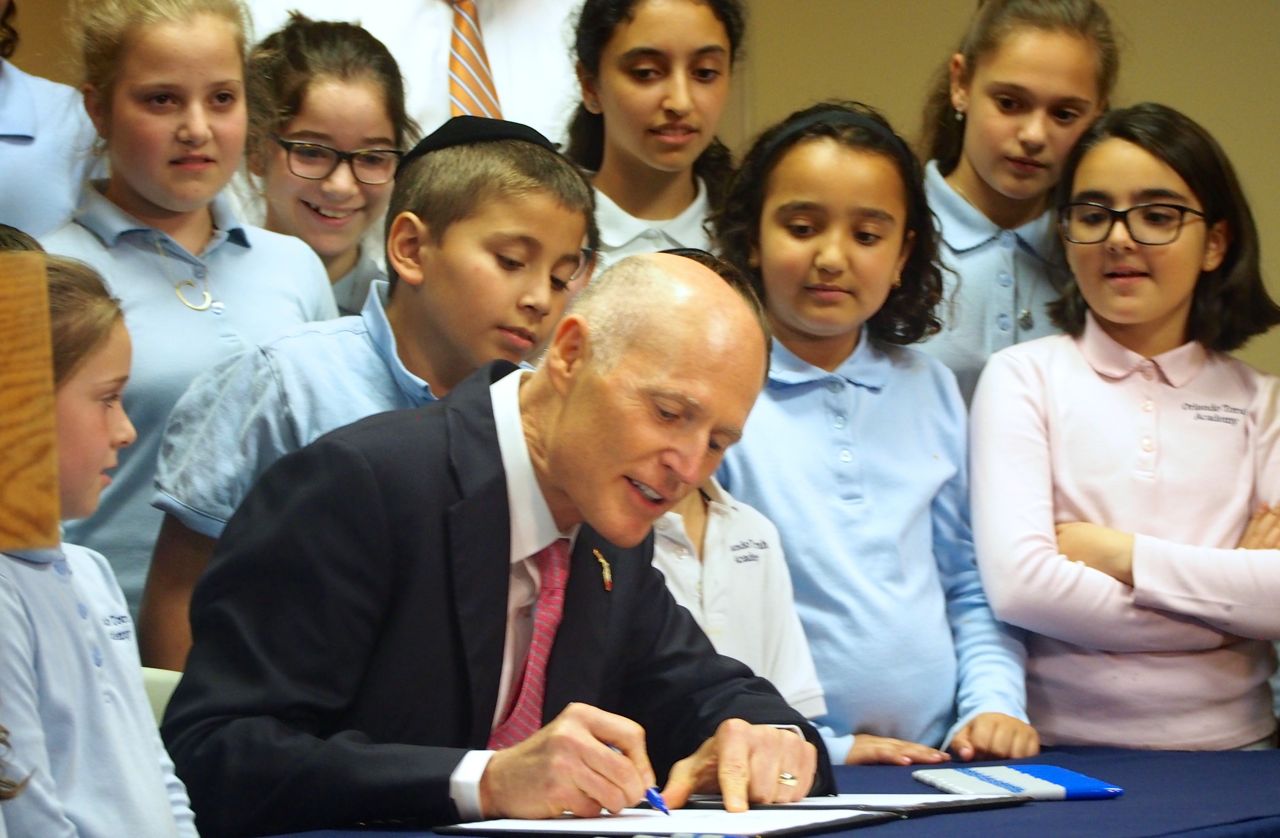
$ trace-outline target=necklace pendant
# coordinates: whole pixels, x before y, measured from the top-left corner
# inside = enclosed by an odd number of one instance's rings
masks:
[[[197,287],[193,281],[188,279],[180,282],[174,287],[175,293],[184,306],[194,311],[204,311],[210,308],[212,301],[211,295],[207,289],[201,291],[201,299],[198,304],[194,303],[187,299],[183,292],[184,288],[189,287],[193,289]]]
[[[1030,310],[1028,309],[1022,309],[1019,314],[1018,321],[1019,327],[1024,330],[1030,330],[1034,325],[1034,319]]]

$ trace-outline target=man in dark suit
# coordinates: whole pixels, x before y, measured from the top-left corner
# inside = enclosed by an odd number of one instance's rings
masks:
[[[491,816],[554,817],[566,810],[585,815],[636,804],[660,771],[668,804],[681,806],[692,791],[720,791],[731,809],[831,790],[830,767],[815,731],[769,685],[729,658],[719,656],[652,567],[651,522],[709,476],[740,432],[765,376],[768,348],[759,305],[749,293],[679,255],[650,255],[626,260],[591,284],[557,329],[542,366],[532,374],[501,364],[484,367],[439,404],[375,416],[328,435],[268,470],[232,520],[192,601],[193,651],[164,723],[164,738],[189,791],[202,835],[253,834],[379,821],[440,823]],[[546,666],[540,730],[501,751],[486,746],[521,694],[522,669],[534,669],[530,623],[540,578],[527,557],[565,536],[574,541],[561,621]]]

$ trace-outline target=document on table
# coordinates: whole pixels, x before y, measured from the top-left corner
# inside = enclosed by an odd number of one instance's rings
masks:
[[[888,812],[827,809],[752,810],[740,813],[730,813],[720,809],[686,809],[673,809],[670,815],[648,809],[624,809],[619,814],[590,818],[567,817],[541,820],[505,819],[459,824],[435,830],[455,834],[575,834],[597,836],[626,835],[653,835],[746,836],[793,835],[847,829],[896,819],[900,816]]]
[[[908,816],[962,810],[1012,806],[1027,802],[1033,798],[1003,792],[999,793],[948,794],[928,793],[893,794],[851,793],[810,797],[790,803],[764,804],[752,804],[752,810],[823,809],[847,809],[891,812]],[[722,799],[717,795],[694,795],[686,806],[698,808],[722,808]]]

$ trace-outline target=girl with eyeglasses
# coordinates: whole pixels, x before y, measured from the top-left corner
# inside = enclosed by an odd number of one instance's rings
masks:
[[[382,248],[375,239],[388,205],[401,151],[419,129],[406,112],[403,81],[395,59],[381,42],[358,25],[333,21],[314,21],[294,12],[286,26],[262,40],[249,57],[249,120],[248,167],[258,180],[266,206],[265,228],[300,238],[318,254],[325,267],[340,312],[358,315],[373,280],[387,278],[378,258]]]
[[[1050,311],[1065,333],[1002,350],[990,359],[975,394],[971,427],[974,531],[984,583],[997,616],[1028,631],[1028,716],[1047,744],[1207,750],[1274,746],[1276,723],[1267,680],[1277,665],[1270,641],[1280,636],[1280,529],[1273,504],[1280,500],[1280,452],[1274,451],[1280,418],[1264,406],[1277,381],[1227,354],[1280,321],[1280,307],[1269,297],[1260,274],[1259,240],[1249,207],[1226,154],[1201,126],[1169,107],[1145,103],[1106,114],[1087,132],[1068,159],[1056,194],[1060,233],[1074,279]]]
[[[121,304],[134,346],[130,388],[123,405],[139,429],[141,442],[121,452],[120,466],[93,516],[66,524],[67,539],[109,555],[131,608],[136,614],[162,515],[149,505],[164,423],[175,402],[194,378],[230,356],[308,321],[332,318],[338,313],[321,263],[302,242],[249,225],[240,218],[224,188],[242,161],[246,129],[245,80],[247,13],[240,0],[72,0],[68,19],[74,22],[72,37],[83,66],[83,101],[109,163],[110,177],[89,183],[72,220],[40,241],[49,252],[79,258],[97,269]]]

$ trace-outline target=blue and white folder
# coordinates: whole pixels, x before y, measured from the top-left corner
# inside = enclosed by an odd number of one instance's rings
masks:
[[[1123,794],[1123,789],[1107,782],[1058,766],[1043,764],[1023,764],[1014,766],[990,766],[916,770],[911,774],[915,779],[951,793],[966,794],[1005,794],[1023,796],[1038,800],[1086,800],[1112,798]]]

